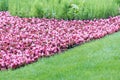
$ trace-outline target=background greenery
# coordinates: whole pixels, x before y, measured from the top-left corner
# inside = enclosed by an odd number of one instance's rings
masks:
[[[42,17],[49,18],[66,19],[87,19],[102,18],[106,18],[110,16],[114,16],[118,15],[118,10],[119,6],[118,5],[120,4],[120,0],[28,0],[30,1],[26,0],[0,0],[0,10],[7,10],[13,15],[17,15],[21,17],[37,17],[44,18]]]
[[[8,0],[0,0],[0,11],[4,11],[8,10]]]
[[[120,0],[115,0],[118,4],[120,7]]]

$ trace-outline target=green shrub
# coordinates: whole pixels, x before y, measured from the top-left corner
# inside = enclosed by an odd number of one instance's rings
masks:
[[[120,6],[120,0],[115,0],[119,6]]]
[[[113,16],[118,15],[118,9],[119,7],[117,3],[113,0],[34,0],[36,1],[32,0],[28,1],[29,0],[9,0],[9,10],[12,15],[17,15],[23,17],[38,17],[43,18],[41,17],[49,18],[66,19],[87,19],[102,18],[106,18],[110,16]]]
[[[21,17],[30,17],[30,13],[31,9],[33,3],[31,3],[35,0],[29,0],[31,1],[25,0],[9,0],[9,7],[8,11],[13,15],[17,15]]]
[[[0,11],[7,11],[8,9],[8,0],[0,0]]]

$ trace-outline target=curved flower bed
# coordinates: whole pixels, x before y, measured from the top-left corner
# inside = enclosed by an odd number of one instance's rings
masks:
[[[94,39],[98,39],[105,36],[105,35],[113,33],[119,30],[120,30],[120,16],[112,17],[111,17],[108,19],[90,20],[73,20],[69,21],[52,19],[48,19],[30,18],[20,18],[16,16],[16,17],[11,16],[8,12],[0,12],[0,70],[7,69],[11,68],[12,69],[22,66],[26,64],[29,64],[37,60],[41,57],[48,56],[50,56],[56,53],[58,53],[74,46],[74,45],[78,45],[87,41]]]

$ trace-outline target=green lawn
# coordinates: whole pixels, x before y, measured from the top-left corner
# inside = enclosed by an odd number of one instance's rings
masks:
[[[63,53],[63,54],[56,55],[49,58],[43,58],[41,59],[37,62],[26,66],[15,70],[3,71],[0,72],[0,80],[120,80],[120,32],[117,32],[117,33],[107,36],[99,40],[92,41],[64,52]]]

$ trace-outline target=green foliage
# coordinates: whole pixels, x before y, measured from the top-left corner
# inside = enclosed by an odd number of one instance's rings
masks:
[[[120,1],[118,0],[88,0],[29,0],[31,1],[25,0],[9,0],[9,9],[8,9],[12,15],[16,15],[22,17],[37,17],[44,18],[42,17],[49,18],[66,19],[87,19],[102,18],[106,18],[110,16],[113,16],[118,15],[119,11],[118,10],[119,7],[117,3],[115,3]]]
[[[8,9],[8,0],[0,0],[0,11],[7,11]]]
[[[89,0],[87,1],[86,1],[85,5],[87,6],[85,7],[83,13],[87,14],[85,16],[87,17],[83,19],[88,19],[101,18],[105,18],[110,16],[114,16],[118,14],[118,8],[119,8],[117,4],[118,3],[116,3],[112,0],[107,1],[109,0],[95,0],[92,2],[93,1]]]
[[[120,0],[115,0],[119,5],[120,7]]]
[[[33,3],[31,3],[35,0],[29,0],[31,1],[25,0],[9,0],[9,9],[8,9],[11,14],[13,15],[17,15],[21,17],[30,17],[30,15]]]

